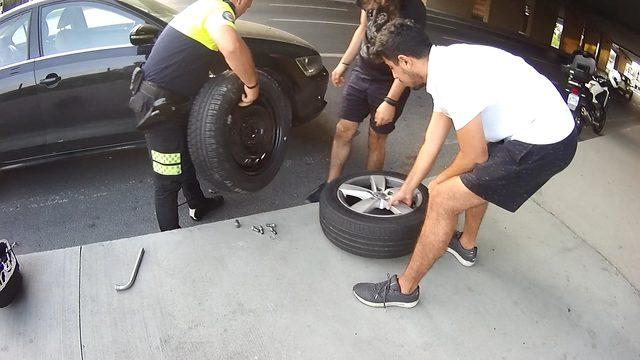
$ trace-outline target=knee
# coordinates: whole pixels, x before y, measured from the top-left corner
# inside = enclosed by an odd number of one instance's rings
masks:
[[[447,214],[451,214],[455,213],[450,194],[445,186],[437,186],[430,190],[429,193],[428,207],[429,211],[435,211],[441,213]]]
[[[359,124],[345,120],[341,120],[337,123],[336,127],[335,140],[345,142],[350,142],[355,135]]]

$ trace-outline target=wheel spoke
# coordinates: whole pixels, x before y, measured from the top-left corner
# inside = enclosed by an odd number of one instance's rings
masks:
[[[371,198],[372,199],[365,199],[358,202],[350,207],[353,210],[360,213],[367,213],[372,210],[376,208],[378,208],[380,201],[379,199],[375,199]]]
[[[412,212],[413,210],[412,208],[407,205],[403,203],[398,203],[391,207],[390,210],[396,215],[404,215]]]
[[[343,184],[339,187],[339,191],[345,196],[351,196],[356,197],[362,200],[369,199],[373,198],[373,192],[366,188],[354,185],[348,184]]]
[[[384,191],[386,188],[386,179],[384,176],[380,175],[372,175],[370,178],[372,191],[376,192],[380,191]]]

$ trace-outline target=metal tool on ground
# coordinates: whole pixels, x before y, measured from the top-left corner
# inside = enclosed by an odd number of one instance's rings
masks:
[[[260,233],[258,234],[264,235],[264,228],[261,226],[253,226],[252,229],[255,232]]]
[[[278,235],[277,230],[276,231],[277,225],[275,224],[266,224],[265,226],[270,230],[272,234],[277,236]]]
[[[234,224],[236,228],[240,228],[241,227],[241,223],[239,222],[240,221],[236,219],[234,222]]]
[[[136,262],[130,278],[128,283],[124,285],[116,285],[115,288],[116,291],[123,291],[127,290],[132,287],[136,279],[138,272],[143,256],[145,252],[144,248],[141,248],[138,254]]]

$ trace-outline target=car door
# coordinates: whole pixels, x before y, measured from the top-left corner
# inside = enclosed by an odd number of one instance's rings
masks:
[[[132,28],[144,22],[142,18],[124,9],[106,3],[87,1],[69,1],[40,7],[39,15],[40,48],[42,57],[35,62],[35,79],[39,83],[38,94],[42,115],[48,123],[47,143],[55,153],[96,148],[129,142],[142,139],[141,135],[135,131],[133,114],[128,107],[130,78],[135,66],[144,61],[144,55],[138,55],[137,48],[130,44],[129,33]]]
[[[29,60],[29,45],[32,11],[30,10],[15,15],[5,20],[0,23],[0,163],[5,165],[9,162],[41,155],[45,152],[46,134],[45,125],[40,118],[36,98],[36,86],[34,76],[34,62]]]

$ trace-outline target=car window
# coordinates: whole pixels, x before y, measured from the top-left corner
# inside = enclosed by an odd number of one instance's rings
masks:
[[[2,67],[23,61],[28,60],[28,31],[30,20],[30,12],[8,20],[0,25],[0,67]]]
[[[110,46],[130,45],[129,33],[137,24],[145,23],[143,19],[112,6],[88,2],[69,2],[44,7],[42,11],[42,24],[41,28],[43,43],[43,52],[44,56],[74,51]]]

